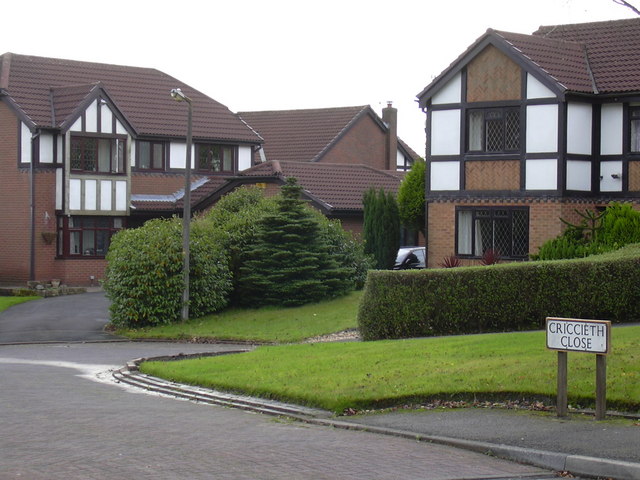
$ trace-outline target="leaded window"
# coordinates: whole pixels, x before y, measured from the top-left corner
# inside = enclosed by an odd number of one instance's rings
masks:
[[[522,259],[527,257],[529,244],[529,212],[527,207],[497,207],[487,208],[457,207],[457,254],[463,256],[480,257],[488,250],[494,250],[503,258]]]
[[[118,138],[108,138],[77,136],[71,137],[70,152],[70,166],[72,171],[103,173],[125,173],[125,140]]]
[[[502,153],[517,152],[520,148],[520,110],[517,108],[499,108],[477,109],[469,110],[468,114],[467,137],[467,148],[469,152],[490,153]]]

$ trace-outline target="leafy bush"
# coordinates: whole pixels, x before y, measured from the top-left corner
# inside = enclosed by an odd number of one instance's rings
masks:
[[[113,236],[107,257],[108,265],[106,270],[104,287],[111,304],[111,321],[115,326],[139,327],[169,323],[179,320],[182,306],[183,279],[182,240],[182,221],[175,218],[168,220],[159,219],[147,221],[141,228],[124,230]],[[209,230],[196,222],[192,222],[190,240],[190,314],[197,317],[223,308],[227,302],[227,296],[231,288],[230,275],[224,253],[209,234]]]
[[[202,220],[210,229],[210,233],[213,239],[227,255],[228,265],[232,275],[233,289],[230,300],[232,304],[237,304],[237,287],[241,275],[240,270],[243,261],[243,257],[246,253],[255,243],[259,229],[259,223],[263,217],[276,211],[275,198],[265,198],[261,189],[257,187],[242,187],[221,198],[210,211],[203,216]]]
[[[640,245],[633,245],[618,251],[582,259],[547,262],[533,262],[502,264],[485,267],[468,267],[407,272],[370,271],[358,315],[359,328],[364,339],[403,338],[453,334],[540,329],[547,316],[602,319],[617,322],[631,322],[640,320],[640,291],[637,287],[640,281]]]
[[[630,204],[620,204],[613,201],[601,215],[587,210],[583,212],[576,211],[583,219],[580,224],[574,225],[564,221],[569,226],[561,235],[546,242],[541,246],[538,253],[529,256],[534,260],[549,260],[579,258],[614,250],[629,244],[640,242],[640,212],[634,210]]]

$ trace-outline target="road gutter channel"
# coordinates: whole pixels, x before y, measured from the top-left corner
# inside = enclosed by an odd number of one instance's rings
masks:
[[[513,446],[424,434],[382,427],[370,426],[334,419],[331,412],[252,397],[225,393],[213,390],[171,382],[139,372],[139,365],[146,361],[172,361],[191,358],[249,352],[249,349],[231,351],[144,358],[140,358],[129,362],[123,367],[112,372],[115,381],[156,393],[206,404],[236,408],[263,414],[282,417],[308,424],[387,435],[428,443],[434,443],[472,451],[541,468],[591,477],[606,477],[618,480],[640,480],[640,463],[622,461],[577,455],[557,453]]]

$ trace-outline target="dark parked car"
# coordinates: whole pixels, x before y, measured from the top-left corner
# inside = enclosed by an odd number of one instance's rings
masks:
[[[416,247],[403,247],[399,249],[393,269],[395,270],[412,269],[421,269],[426,268],[425,259],[426,258],[425,251],[425,247]]]

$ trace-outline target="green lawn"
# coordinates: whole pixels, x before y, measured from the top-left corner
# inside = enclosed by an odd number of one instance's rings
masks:
[[[337,299],[310,305],[289,308],[271,307],[256,309],[231,309],[215,314],[181,323],[141,329],[117,330],[118,334],[133,338],[192,339],[209,339],[279,343],[298,342],[307,338],[357,327],[357,311],[362,291],[358,291]]]
[[[0,312],[1,312],[14,305],[25,302],[38,299],[42,297],[36,296],[21,297],[7,296],[0,296]]]
[[[554,398],[556,390],[556,353],[546,349],[544,331],[474,335],[390,341],[293,345],[261,347],[249,353],[172,362],[148,362],[141,366],[143,372],[175,381],[234,391],[324,408],[339,413],[348,408],[362,409],[398,405],[438,398],[519,399]],[[613,351],[608,357],[608,407],[634,411],[640,410],[640,326],[614,328],[612,335]],[[592,406],[595,400],[595,355],[569,353],[569,400],[572,405]]]

